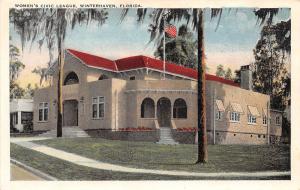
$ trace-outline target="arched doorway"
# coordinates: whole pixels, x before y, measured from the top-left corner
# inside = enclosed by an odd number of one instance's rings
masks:
[[[63,103],[63,126],[78,126],[78,101],[76,100],[65,100]]]
[[[164,97],[163,97],[159,99],[157,103],[157,116],[158,122],[160,127],[170,127],[171,125],[171,102],[168,98]]]

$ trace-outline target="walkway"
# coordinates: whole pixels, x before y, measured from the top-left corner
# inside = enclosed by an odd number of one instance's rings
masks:
[[[163,170],[143,169],[127,167],[113,164],[106,163],[88,158],[75,154],[52,148],[44,145],[40,145],[27,140],[41,140],[41,138],[33,138],[29,139],[25,138],[21,139],[14,138],[10,141],[20,146],[31,149],[50,156],[70,162],[81,166],[85,166],[97,169],[114,171],[118,172],[135,173],[142,173],[163,175],[178,176],[184,176],[207,177],[229,177],[227,178],[234,177],[266,177],[287,176],[292,173],[289,171],[279,171],[281,172],[274,171],[252,172],[229,172],[207,173],[189,172],[187,171]]]
[[[13,164],[11,164],[11,180],[14,181],[20,180],[25,181],[41,180],[45,180],[44,179],[24,169],[20,167]]]

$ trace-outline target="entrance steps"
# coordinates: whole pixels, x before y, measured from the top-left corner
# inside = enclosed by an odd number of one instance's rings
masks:
[[[64,127],[66,126],[62,127],[62,137],[70,138],[79,137],[89,137],[89,135],[83,130],[79,127],[78,126],[74,126],[66,127],[68,126]],[[39,135],[39,136],[44,137],[56,137],[57,135],[57,130],[55,129],[48,131]]]
[[[177,142],[173,139],[172,134],[170,127],[160,127],[160,140],[156,143],[161,144],[167,144],[174,145],[179,143]]]

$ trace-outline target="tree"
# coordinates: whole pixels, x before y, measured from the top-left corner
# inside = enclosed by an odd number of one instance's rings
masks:
[[[20,52],[19,54],[19,49],[15,46],[10,44],[9,49],[10,65],[9,64],[10,72],[10,81],[15,81],[18,77],[21,70],[25,68],[25,65],[19,60]]]
[[[25,93],[25,90],[18,85],[15,81],[10,81],[10,99],[18,99],[23,97]]]
[[[223,77],[225,77],[225,73],[224,66],[220,64],[217,66],[216,75],[216,76]]]
[[[178,32],[178,36],[174,39],[166,37],[165,52],[165,57],[166,61],[167,61],[180,65],[191,68],[197,68],[197,42],[194,38],[193,34],[190,30],[188,26],[184,24],[180,26]],[[164,55],[163,54],[164,50],[163,49],[163,40],[161,40],[154,54],[156,58],[157,57],[162,60]]]
[[[232,70],[229,68],[227,68],[225,75],[225,79],[232,80],[233,78],[232,74]]]
[[[30,42],[32,43],[37,41],[40,47],[42,47],[45,41],[47,46],[50,58],[48,65],[50,65],[53,59],[54,52],[56,49],[57,57],[57,75],[58,79],[57,84],[57,100],[58,104],[57,109],[57,137],[62,137],[62,79],[63,72],[64,46],[64,41],[67,34],[68,28],[74,29],[77,24],[88,24],[92,21],[96,21],[100,25],[104,24],[107,18],[108,13],[103,9],[10,9],[10,21],[14,26],[15,29],[20,36],[23,50],[25,43]],[[38,37],[42,37],[39,40]]]
[[[33,98],[34,94],[34,92],[37,88],[37,86],[34,87],[36,88],[32,88],[31,84],[29,83],[25,89],[24,90],[24,97],[27,98]]]
[[[21,88],[16,82],[20,72],[24,69],[25,65],[19,60],[20,53],[18,48],[15,46],[11,44],[10,43],[9,50],[9,59],[10,57],[9,65],[10,73],[9,71],[10,83],[10,99],[18,98],[22,98],[24,94],[24,89]]]
[[[286,58],[286,52],[290,53],[290,48],[288,44],[288,39],[290,39],[290,33],[288,32],[290,27],[290,21],[288,21],[284,24],[281,22],[274,25],[270,23],[263,27],[262,29],[260,38],[253,52],[254,52],[255,60],[254,65],[256,69],[253,73],[253,79],[254,89],[259,92],[267,94],[271,96],[271,108],[283,110],[286,101],[284,97],[285,92],[284,85],[285,81],[287,81]],[[283,25],[285,25],[285,30],[281,29]]]
[[[241,70],[239,69],[234,71],[235,73],[234,82],[237,83],[241,83]]]

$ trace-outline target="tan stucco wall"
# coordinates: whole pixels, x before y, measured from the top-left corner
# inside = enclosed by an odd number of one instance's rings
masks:
[[[216,135],[216,143],[230,144],[239,142],[244,143],[251,143],[255,141],[257,143],[263,143],[267,142],[266,138],[263,138],[263,135],[267,136],[268,132],[268,126],[263,124],[263,109],[268,109],[269,96],[240,88],[235,87],[219,83],[220,82],[207,81],[206,101],[207,105],[207,129],[209,130],[209,134],[211,141],[213,138],[213,127],[214,123],[213,104],[213,97],[215,92],[215,99],[222,100],[225,108],[225,111],[221,120],[215,120],[215,128],[216,132],[219,132],[219,136]],[[231,103],[237,103],[241,105],[243,112],[240,116],[240,122],[230,122]],[[248,117],[249,111],[247,106],[253,106],[257,108],[261,116],[256,118],[257,122],[256,124],[248,124]],[[277,135],[281,135],[280,128],[274,129],[275,117],[271,113],[271,118],[274,122],[271,122],[270,130],[270,135],[274,134],[275,129]],[[215,112],[217,109],[215,106]],[[258,136],[262,136],[259,139]]]
[[[57,104],[55,103],[56,97],[56,90],[52,87],[49,88],[39,89],[35,91],[34,100],[34,117],[33,121],[34,125],[33,124],[33,129],[37,131],[40,130],[50,130],[55,128],[56,127],[57,113],[56,115],[57,109]],[[39,115],[38,113],[39,107],[39,103],[41,103],[42,102],[47,102],[49,105],[48,121],[42,122],[41,123],[38,119]]]

